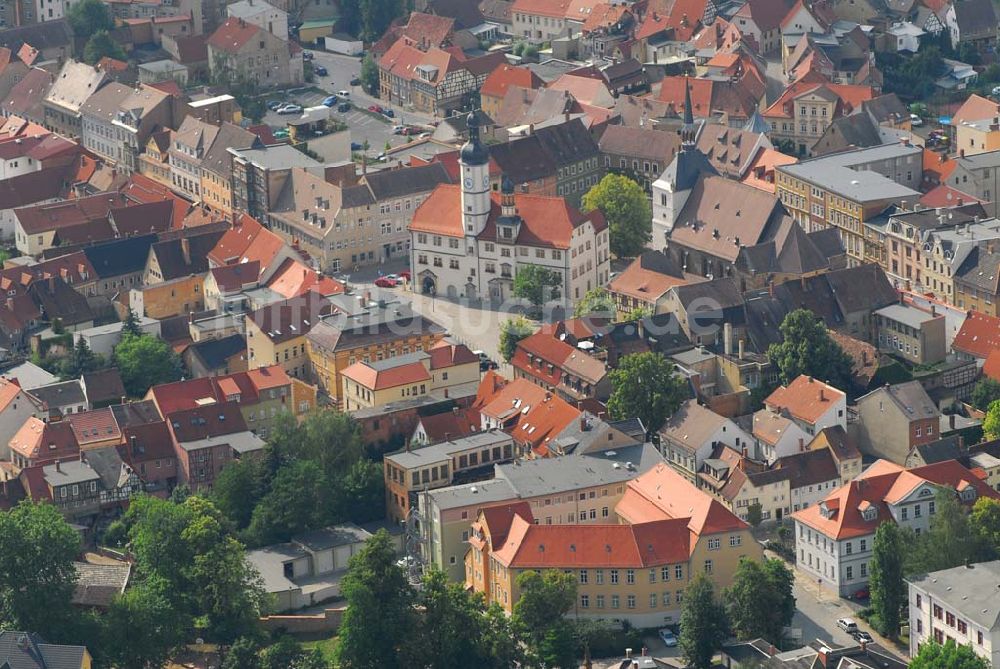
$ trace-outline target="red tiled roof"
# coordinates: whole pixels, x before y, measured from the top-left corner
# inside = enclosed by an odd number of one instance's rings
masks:
[[[394,366],[380,370],[375,369],[367,363],[357,362],[343,370],[342,375],[366,388],[373,390],[382,390],[412,384],[424,383],[430,380],[430,375],[422,362],[417,361]]]
[[[756,111],[759,98],[755,96],[751,88],[746,85],[748,73],[738,80],[719,81],[708,79],[671,76],[663,78],[657,100],[671,104],[676,112],[680,113],[683,108],[685,97],[685,87],[689,82],[691,91],[692,111],[695,117],[706,118],[714,114],[723,112],[740,117],[748,117]]]
[[[174,97],[179,97],[183,96],[183,91],[175,79],[171,79],[148,84],[146,85]]]
[[[599,4],[599,0],[515,0],[512,7],[512,12],[555,18],[566,18],[576,20],[583,20],[595,6]]]
[[[47,464],[59,459],[63,460],[77,458],[80,448],[70,424],[66,422],[45,423],[40,419],[30,416],[9,442],[10,449],[36,464]]]
[[[112,208],[126,206],[132,204],[119,194],[111,192],[71,200],[16,209],[14,213],[26,234],[35,234],[67,227],[107,217]]]
[[[780,386],[769,396],[765,400],[765,406],[781,410],[787,410],[792,417],[813,424],[818,420],[836,403],[846,398],[845,393],[830,385],[805,375],[801,375],[786,386]]]
[[[448,439],[457,439],[479,432],[481,424],[481,417],[478,409],[470,408],[464,409],[457,408],[453,411],[433,415],[420,417],[419,422],[430,443],[434,443]]]
[[[260,270],[260,264],[257,260],[246,263],[241,263],[214,268],[210,270],[219,288],[227,292],[238,291],[248,286],[257,286]]]
[[[285,260],[266,286],[286,298],[296,297],[310,291],[326,296],[345,293],[345,288],[344,284],[330,277],[324,276],[297,260],[289,258]]]
[[[514,66],[507,64],[502,64],[492,71],[485,79],[480,89],[480,95],[494,97],[502,99],[510,86],[515,86],[528,89],[537,89],[544,86],[544,81],[528,68]]]
[[[229,18],[209,37],[208,44],[215,49],[229,53],[237,53],[246,44],[255,37],[261,29],[254,24],[238,18]]]
[[[133,425],[123,429],[123,445],[119,450],[122,454],[123,459],[137,469],[137,463],[174,457],[174,451],[168,427],[164,421]],[[135,437],[135,448],[132,447],[132,437]]]
[[[629,523],[635,524],[665,519],[685,519],[688,531],[697,536],[747,529],[748,525],[708,494],[699,489],[682,475],[664,463],[660,463],[627,484],[625,495],[615,508],[616,513]]]
[[[982,371],[983,375],[988,377],[996,381],[1000,381],[1000,347],[990,352],[984,364]]]
[[[738,10],[735,16],[751,19],[760,30],[765,32],[778,28],[789,10],[788,4],[783,0],[750,0]]]
[[[247,263],[255,260],[259,261],[262,274],[285,246],[282,239],[248,215],[242,214],[219,241],[208,257],[217,266],[239,263]]]
[[[106,441],[112,439],[119,441],[122,435],[116,420],[110,408],[101,409],[68,415],[65,419],[71,426],[77,441],[81,446],[85,446],[89,443]]]
[[[866,535],[874,533],[880,523],[892,518],[887,503],[898,502],[922,483],[926,482],[955,489],[961,489],[971,485],[977,489],[977,497],[1000,499],[1000,495],[957,461],[950,460],[908,470],[884,460],[879,460],[854,480],[828,495],[824,501],[793,514],[795,519],[827,536],[837,540]],[[876,508],[876,518],[870,521],[864,519],[861,514],[862,509]],[[827,508],[828,514],[824,515],[822,506]]]
[[[969,194],[952,187],[945,184],[940,184],[921,196],[918,201],[922,205],[929,208],[945,208],[966,205],[975,203],[988,204],[985,200],[979,199]]]
[[[477,402],[482,414],[500,422],[504,430],[519,442],[529,444],[536,453],[543,456],[548,453],[547,443],[568,425],[579,417],[580,411],[527,379],[516,379],[489,395],[484,404],[480,406],[477,394]],[[487,373],[480,385],[481,392],[484,384],[493,387],[495,380]]]
[[[994,351],[1000,348],[1000,318],[976,311],[971,311],[953,340],[952,348],[980,359],[985,359]]]
[[[165,418],[177,412],[216,404],[221,405],[227,403],[232,396],[238,394],[240,405],[254,404],[258,402],[262,391],[290,386],[291,380],[280,364],[244,372],[237,372],[226,376],[197,378],[153,386],[147,394],[147,399],[152,399],[161,413]]]
[[[967,121],[972,122],[995,118],[1000,112],[1000,104],[990,99],[973,93],[952,115],[952,125],[957,126]]]
[[[581,225],[590,222],[597,232],[603,230],[607,224],[602,214],[597,209],[585,215],[562,198],[520,193],[515,195],[515,203],[522,222],[517,240],[517,244],[564,249],[569,249],[573,231]],[[461,212],[460,187],[453,184],[439,185],[416,210],[410,225],[410,230],[459,237],[464,236]],[[490,215],[480,239],[496,239],[496,220],[500,214],[500,194],[493,193]]]
[[[453,344],[446,341],[442,340],[430,348],[427,352],[430,356],[430,370],[442,369],[465,364],[479,363],[479,358],[467,347],[463,344]]]
[[[247,431],[246,424],[235,401],[230,403],[184,410],[173,413],[167,421],[171,434],[176,442],[181,443],[195,441],[209,437],[214,437]]]
[[[862,102],[872,99],[874,95],[873,89],[869,86],[833,84],[815,80],[823,77],[817,73],[811,73],[786,88],[783,94],[762,114],[766,117],[778,116],[791,118],[792,114],[792,106],[799,96],[824,88],[836,96],[839,101],[834,115],[848,115],[860,107]]]
[[[688,561],[690,549],[690,535],[685,519],[667,519],[632,525],[537,525],[517,514],[513,516],[509,531],[503,544],[492,553],[492,557],[508,568],[545,568],[630,567],[643,568]]]
[[[605,2],[601,2],[595,5],[583,23],[582,29],[582,33],[586,34],[593,31],[605,28],[609,28],[620,22],[625,15],[630,13],[628,8],[624,5],[613,5]]]
[[[666,25],[673,30],[673,37],[675,41],[689,41],[701,26],[701,19],[704,15],[706,0],[675,0],[668,11],[666,19]]]

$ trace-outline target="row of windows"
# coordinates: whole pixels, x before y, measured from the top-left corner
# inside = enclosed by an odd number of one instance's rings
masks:
[[[683,600],[683,591],[679,590],[673,593],[665,590],[662,594],[662,602],[664,607],[668,607],[673,599],[674,604],[680,604]],[[595,608],[604,610],[607,600],[605,595],[599,594],[594,597]],[[637,599],[635,594],[627,594],[625,600],[627,609],[635,609],[637,604]],[[610,609],[621,609],[621,600],[620,595],[615,594],[610,596]],[[580,597],[580,607],[584,609],[589,609],[591,605],[590,595],[583,593]],[[649,593],[649,608],[657,608],[661,596],[655,593]]]

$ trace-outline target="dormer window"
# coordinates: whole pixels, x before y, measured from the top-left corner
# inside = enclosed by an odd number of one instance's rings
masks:
[[[869,506],[869,507],[862,510],[861,513],[863,520],[868,522],[873,521],[877,518],[877,508],[873,506]]]
[[[976,489],[971,485],[963,481],[959,488],[958,494],[962,502],[973,502],[976,498]]]

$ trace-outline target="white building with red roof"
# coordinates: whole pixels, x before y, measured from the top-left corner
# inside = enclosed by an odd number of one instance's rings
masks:
[[[461,184],[438,186],[417,209],[409,226],[411,237],[411,269],[415,287],[424,293],[499,301],[513,298],[513,280],[520,269],[529,265],[539,265],[556,273],[560,283],[548,299],[563,299],[572,304],[590,289],[607,284],[610,271],[609,231],[605,217],[597,210],[584,214],[561,198],[514,192],[514,182],[504,177],[500,194],[492,191],[489,170],[489,153],[480,141],[478,119],[470,114],[468,125],[470,138],[459,154]]]
[[[954,459],[908,470],[885,460],[879,460],[851,482],[835,490],[819,503],[794,513],[797,567],[823,588],[842,596],[850,596],[867,588],[875,532],[882,522],[894,522],[902,527],[918,532],[926,531],[935,512],[935,494],[941,488],[952,491],[963,506],[970,506],[982,496],[1000,500],[1000,495],[986,484],[977,473],[966,468]]]
[[[287,41],[242,18],[230,17],[207,40],[209,65],[213,78],[223,77],[234,81],[238,78],[248,80],[263,88],[292,84],[301,84],[304,80],[302,50],[296,43]]]

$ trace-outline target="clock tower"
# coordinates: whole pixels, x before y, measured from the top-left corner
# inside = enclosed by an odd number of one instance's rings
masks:
[[[473,237],[479,235],[485,227],[489,216],[491,205],[489,171],[489,152],[481,142],[479,132],[479,123],[475,110],[468,115],[467,122],[469,141],[461,148],[459,160],[461,179],[461,204],[464,230],[467,237]]]

